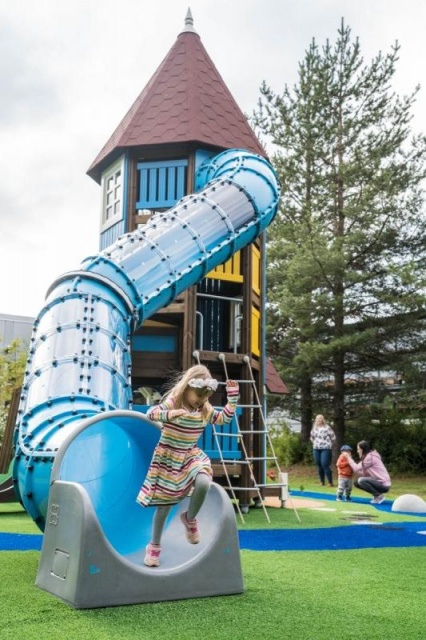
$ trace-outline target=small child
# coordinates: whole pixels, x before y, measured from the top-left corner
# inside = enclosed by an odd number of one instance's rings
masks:
[[[204,365],[195,365],[180,376],[161,404],[153,406],[147,411],[147,417],[162,424],[161,437],[155,449],[147,475],[138,495],[137,502],[143,507],[152,506],[158,507],[154,515],[151,540],[147,547],[144,562],[148,567],[157,567],[160,563],[161,541],[163,529],[168,515],[173,505],[177,503],[186,496],[191,495],[188,511],[182,513],[180,517],[188,542],[195,545],[201,541],[196,516],[202,505],[209,489],[213,474],[210,459],[198,446],[197,442],[208,423],[223,425],[230,423],[234,415],[239,397],[239,386],[237,381],[226,380],[227,403],[222,410],[215,409],[209,402],[210,396],[217,390],[218,382],[212,378],[210,371]]]
[[[346,456],[351,456],[352,448],[348,445],[343,445],[340,450],[341,454],[338,459],[336,465],[338,473],[338,484],[336,500],[341,502],[343,497],[344,497],[346,501],[350,501],[351,497],[353,472]]]

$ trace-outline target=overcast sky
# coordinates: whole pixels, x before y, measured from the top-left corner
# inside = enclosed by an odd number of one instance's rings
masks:
[[[351,27],[353,37],[359,37],[365,62],[369,62],[380,50],[387,54],[397,39],[402,46],[393,87],[400,94],[410,93],[418,83],[422,86],[414,112],[413,129],[426,134],[426,0],[213,0],[44,0],[0,0],[0,314],[36,316],[43,305],[45,294],[52,282],[64,272],[77,269],[84,258],[97,253],[99,244],[100,186],[85,174],[97,154],[173,45],[184,24],[187,7],[191,7],[195,28],[212,60],[242,110],[249,115],[255,109],[263,79],[277,93],[297,81],[298,66],[313,37],[321,45],[328,39],[335,43],[341,18]]]

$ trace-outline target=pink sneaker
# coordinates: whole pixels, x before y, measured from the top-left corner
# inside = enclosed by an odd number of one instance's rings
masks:
[[[198,544],[200,541],[200,536],[198,530],[197,521],[196,519],[192,520],[187,520],[187,512],[185,512],[180,515],[180,518],[185,528],[186,532],[186,536],[189,543],[194,544]]]
[[[144,560],[144,565],[151,567],[155,567],[159,566],[159,558],[161,550],[161,545],[149,543],[146,548],[146,552]]]

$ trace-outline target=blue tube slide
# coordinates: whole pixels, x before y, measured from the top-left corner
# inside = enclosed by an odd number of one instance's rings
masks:
[[[130,553],[138,543],[125,534],[146,518],[146,527],[153,510],[141,509],[134,501],[146,473],[159,432],[156,426],[139,413],[130,410],[132,406],[130,343],[132,333],[146,319],[174,300],[179,293],[202,279],[209,272],[255,239],[273,219],[279,202],[279,185],[274,171],[266,159],[243,150],[234,149],[222,153],[200,168],[196,177],[197,193],[184,197],[169,211],[155,213],[145,226],[123,236],[96,256],[85,259],[78,270],[64,274],[53,283],[47,294],[45,304],[34,323],[16,428],[13,479],[22,504],[43,532],[47,518],[55,520],[55,513],[47,514],[49,490],[53,478],[81,483],[87,490],[106,535],[119,551]]]

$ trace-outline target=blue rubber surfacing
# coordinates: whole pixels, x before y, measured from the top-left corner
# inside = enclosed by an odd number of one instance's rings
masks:
[[[326,528],[306,529],[301,530],[293,529],[257,529],[238,532],[241,549],[260,551],[287,551],[344,550],[369,548],[426,546],[426,520],[424,524],[420,522],[404,522],[381,524],[370,523]],[[28,551],[32,550],[41,551],[42,535],[0,533],[0,551]]]
[[[411,514],[405,514],[425,519],[418,522],[390,522],[381,524],[373,521],[362,524],[358,523],[351,525],[324,528],[302,529],[279,529],[239,530],[240,548],[245,549],[263,551],[288,551],[341,550],[388,547],[403,547],[426,546],[426,514]],[[312,492],[293,491],[289,494],[293,497],[302,497],[335,502],[335,495]],[[382,504],[374,506],[377,510],[391,512],[393,500],[385,500]],[[370,498],[353,497],[350,504],[370,505]]]
[[[41,550],[43,536],[40,534],[27,534],[5,533],[0,533],[0,551],[18,551]]]
[[[369,548],[426,546],[426,520],[425,523],[419,522],[405,522],[382,524],[369,523],[336,527],[299,530],[293,529],[255,530],[239,531],[240,549],[263,551],[332,551]]]

